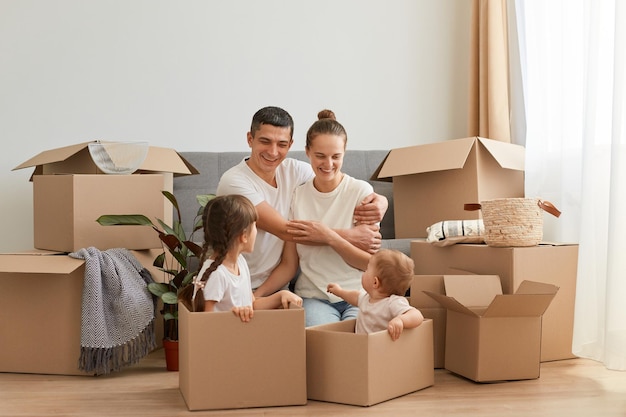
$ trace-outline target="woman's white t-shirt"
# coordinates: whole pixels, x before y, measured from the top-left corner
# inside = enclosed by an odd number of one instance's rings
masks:
[[[345,174],[342,181],[333,191],[325,193],[318,191],[313,184],[313,178],[295,189],[290,218],[294,219],[311,220],[319,221],[332,229],[348,229],[354,226],[354,210],[364,198],[373,192],[372,186],[365,181],[356,179]],[[338,297],[325,291],[329,282],[338,282],[344,289],[355,290],[361,289],[361,278],[362,272],[346,263],[340,255],[330,246],[296,244],[299,259],[301,272],[295,284],[295,293],[304,298],[313,298],[324,299],[334,303],[342,300]]]

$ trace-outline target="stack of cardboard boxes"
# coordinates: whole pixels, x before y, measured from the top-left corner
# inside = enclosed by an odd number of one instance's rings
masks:
[[[140,262],[151,270],[156,279],[162,274],[152,266],[152,261],[162,249],[155,233],[150,228],[117,227],[103,228],[94,220],[104,214],[140,214],[170,222],[172,215],[171,207],[161,194],[161,190],[172,190],[174,175],[190,175],[198,172],[174,150],[151,147],[145,162],[137,173],[130,175],[107,175],[100,172],[91,159],[85,143],[43,152],[15,168],[33,167],[34,231],[35,250],[17,254],[0,254],[0,281],[5,291],[5,316],[0,324],[0,343],[4,348],[0,363],[0,372],[84,375],[77,367],[80,350],[81,297],[85,267],[84,262],[66,254],[91,245],[101,250],[120,247],[131,249]],[[306,404],[308,398],[364,406],[368,406],[428,387],[434,383],[433,342],[433,323],[428,319],[420,328],[405,331],[400,340],[392,342],[386,331],[368,335],[354,335],[354,320],[342,323],[337,329],[331,325],[305,329],[303,309],[258,311],[250,323],[242,323],[230,313],[190,313],[181,304],[179,325],[180,335],[180,391],[190,410],[237,408]],[[341,382],[347,375],[355,384]]]
[[[128,226],[102,227],[95,220],[102,214],[140,214],[169,221],[172,217],[172,210],[160,190],[172,191],[174,175],[190,175],[198,172],[173,149],[150,147],[147,157],[136,174],[128,175],[106,175],[99,171],[90,156],[87,143],[44,151],[14,169],[33,168],[34,250],[20,253],[0,255],[0,280],[5,296],[3,319],[0,323],[0,344],[3,348],[0,357],[0,372],[11,372],[79,375],[83,374],[79,369],[81,300],[84,275],[84,261],[70,257],[66,253],[93,246],[101,250],[121,247],[131,249],[140,262],[151,271],[156,280],[163,275],[151,264],[162,247],[153,229]]]
[[[482,381],[493,379],[521,379],[538,376],[538,366],[502,375],[481,376],[466,369],[501,366],[492,360],[478,362],[483,353],[510,337],[504,332],[488,332],[489,336],[479,336],[480,324],[476,327],[474,336],[480,340],[479,355],[469,354],[470,345],[459,344],[459,335],[462,305],[474,311],[475,323],[487,323],[486,317],[480,315],[497,293],[484,287],[487,276],[471,281],[470,276],[497,275],[504,295],[517,294],[526,280],[551,285],[540,293],[553,291],[551,302],[547,305],[542,319],[534,325],[540,329],[541,337],[532,339],[539,343],[540,361],[566,359],[574,357],[571,351],[578,252],[578,245],[563,243],[545,243],[532,247],[491,247],[484,244],[458,244],[440,247],[425,241],[427,227],[443,220],[480,219],[480,212],[463,210],[465,204],[506,197],[524,197],[524,147],[478,137],[472,137],[439,143],[392,150],[374,175],[376,179],[393,180],[396,237],[417,238],[411,242],[411,255],[415,263],[415,276],[411,291],[411,303],[434,321],[435,367],[449,369],[471,379]],[[508,318],[500,319],[513,323],[522,315],[532,316],[529,308],[523,312],[513,312],[518,299],[536,307],[542,297],[532,297],[526,296],[500,302],[512,303]],[[513,361],[529,344],[511,344],[508,348],[509,362],[504,364],[503,368],[511,368]],[[460,301],[478,287],[487,298],[479,302],[471,298]],[[465,282],[453,280],[450,275],[465,276]],[[455,303],[441,296],[454,297]],[[538,286],[527,286],[533,290],[539,290]],[[537,315],[541,308],[537,308],[532,314]],[[519,327],[518,332],[530,331]]]

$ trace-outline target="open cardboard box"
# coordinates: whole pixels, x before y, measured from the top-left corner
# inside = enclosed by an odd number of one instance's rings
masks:
[[[541,343],[541,317],[558,291],[558,287],[548,284],[530,281],[522,282],[515,294],[502,294],[500,279],[496,276],[487,276],[475,275],[461,276],[449,275],[444,277],[446,295],[427,291],[426,293],[447,309],[445,360],[445,369],[477,382],[489,382],[539,378],[540,373]]]
[[[349,320],[306,328],[307,360],[307,391],[308,399],[362,406],[369,406],[434,385],[432,321],[427,319],[415,329],[405,329],[398,340],[393,341],[386,330],[368,334],[355,334],[356,320]]]
[[[411,285],[410,290],[411,295],[409,299],[410,304],[419,310],[425,318],[433,319],[434,368],[445,368],[445,346],[446,326],[447,310],[441,304],[425,293],[427,291],[445,295],[444,275],[414,275]]]
[[[397,238],[407,238],[426,237],[426,228],[434,223],[445,220],[479,219],[480,211],[464,211],[464,204],[497,198],[512,197],[524,197],[524,174],[525,150],[522,146],[480,137],[469,137],[429,144],[399,148],[391,150],[372,176],[371,180],[382,180],[393,181],[395,232]]]
[[[171,225],[173,208],[161,193],[162,190],[173,191],[173,176],[198,174],[197,170],[179,154],[171,148],[150,147],[146,159],[135,175],[108,175],[101,172],[92,160],[88,150],[88,142],[78,144],[45,151],[17,166],[14,170],[35,167],[31,180],[33,184],[34,228],[34,246],[39,249],[69,252],[92,246],[102,250],[117,247],[132,249],[147,249],[160,247],[160,241],[151,228],[128,226],[102,227],[95,220],[102,214],[143,214],[152,219],[159,218]]]
[[[304,310],[300,308],[269,310],[256,310],[251,322],[244,323],[231,312],[191,312],[183,305],[179,303],[179,387],[189,410],[206,410],[295,405],[303,405],[307,403],[306,386],[306,355]]]
[[[411,241],[411,256],[415,263],[415,275],[453,274],[460,275],[467,274],[496,275],[500,277],[503,294],[513,294],[524,279],[557,285],[559,290],[544,315],[542,321],[542,341],[541,358],[542,362],[573,358],[572,348],[577,275],[578,245],[574,244],[545,242],[533,247],[511,247],[507,248],[493,247],[483,244],[459,244],[443,247],[437,247],[421,239]]]
[[[72,375],[90,375],[78,369],[80,353],[82,296],[85,268],[85,261],[56,252],[34,250],[26,252],[10,254],[0,254],[0,286],[3,290],[3,311],[0,323],[0,343],[2,353],[0,357],[0,372]],[[155,250],[143,251],[142,259],[135,251],[131,251],[145,267],[148,258],[154,259]],[[162,337],[162,323],[157,319],[155,327]]]

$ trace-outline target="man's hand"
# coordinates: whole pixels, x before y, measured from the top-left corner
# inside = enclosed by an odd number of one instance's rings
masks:
[[[380,233],[380,226],[376,224],[367,225],[369,224],[359,224],[352,228],[342,230],[344,239],[345,239],[356,247],[371,254],[375,253],[380,249],[382,236]]]
[[[388,208],[388,202],[386,197],[375,193],[372,193],[362,200],[360,204],[355,209],[354,214],[355,224],[375,224],[381,222]]]

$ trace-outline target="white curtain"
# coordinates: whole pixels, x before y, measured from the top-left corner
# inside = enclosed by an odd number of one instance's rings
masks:
[[[579,255],[573,351],[576,355],[601,361],[609,369],[626,370],[626,21],[626,0],[517,0],[513,3],[515,11],[521,79],[521,90],[513,88],[513,96],[523,97],[526,122],[525,143],[527,151],[526,172],[526,196],[547,199],[564,212],[558,219],[545,216],[545,240],[579,243]]]

